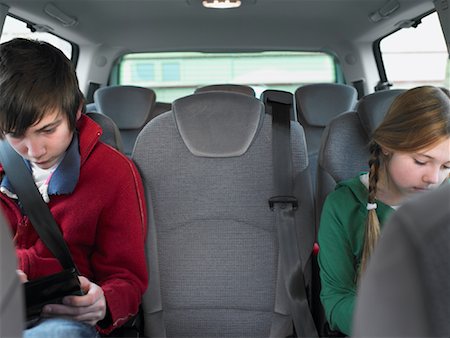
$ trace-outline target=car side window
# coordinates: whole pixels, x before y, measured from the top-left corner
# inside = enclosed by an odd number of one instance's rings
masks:
[[[450,88],[450,62],[443,33],[439,21],[437,13],[435,12],[427,16],[423,17],[420,21],[399,23],[411,27],[401,29],[386,37],[380,41],[380,50],[385,70],[387,81],[391,83],[393,88],[410,88],[421,85],[432,85]]]
[[[15,38],[23,38],[36,39],[50,43],[61,50],[66,56],[68,58],[73,60],[73,45],[68,41],[46,31],[52,28],[41,25],[32,24],[8,15],[5,20],[2,32],[0,38],[0,43],[6,42]]]

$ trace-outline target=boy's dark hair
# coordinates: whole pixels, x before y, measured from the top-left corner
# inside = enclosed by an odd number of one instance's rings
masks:
[[[48,43],[40,41],[17,38],[0,45],[0,138],[6,133],[12,133],[16,136],[22,136],[29,127],[39,122],[45,114],[51,111],[58,110],[67,116],[70,130],[74,130],[76,123],[76,114],[80,106],[84,101],[82,92],[80,91],[74,66],[70,60],[64,55],[62,51]]]

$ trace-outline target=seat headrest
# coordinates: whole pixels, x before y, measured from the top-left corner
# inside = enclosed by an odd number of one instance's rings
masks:
[[[293,105],[294,100],[293,99],[293,94],[289,92],[280,90],[274,90],[268,89],[261,92],[260,100],[265,104],[265,110],[266,114],[272,115],[271,105],[268,104],[268,100],[275,101],[290,105],[290,119],[293,121],[297,121],[294,110]]]
[[[193,155],[205,157],[229,157],[240,156],[246,152],[253,140],[264,116],[264,106],[258,99],[242,94],[230,92],[218,92],[212,91],[183,97],[173,102],[172,109],[178,129],[183,140],[189,150]]]
[[[357,100],[357,90],[353,87],[345,84],[327,83],[319,83],[300,86],[295,92],[295,108],[297,112],[298,121],[305,122],[311,126],[320,127],[324,127],[335,117],[341,113],[352,110],[356,104]]]
[[[385,115],[393,102],[395,98],[406,90],[400,89],[394,90],[385,90],[373,93],[365,96],[361,98],[357,105],[357,113],[365,131],[370,138],[373,132],[383,120]]]
[[[156,95],[154,91],[148,88],[133,86],[112,86],[108,87],[103,87],[95,91],[94,95],[94,99],[97,109],[97,111],[110,117],[115,122],[119,129],[140,129],[147,123],[150,118],[150,113],[154,106],[156,99]]]
[[[212,91],[227,91],[232,92],[239,93],[255,97],[255,92],[253,88],[249,86],[245,85],[233,84],[218,84],[214,85],[209,85],[197,88],[194,92],[195,94],[200,93]]]

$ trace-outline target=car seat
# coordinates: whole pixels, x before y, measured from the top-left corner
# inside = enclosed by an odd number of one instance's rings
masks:
[[[155,104],[156,96],[153,90],[144,87],[119,85],[99,88],[94,94],[94,100],[98,112],[108,116],[113,120],[119,129],[121,134],[124,147],[124,153],[130,157],[137,135],[145,125],[151,119],[151,112]]]
[[[280,337],[292,334],[289,304],[284,286],[284,277],[279,267],[278,242],[274,216],[267,203],[274,191],[272,155],[272,123],[270,115],[264,115],[264,107],[260,100],[244,94],[220,91],[213,91],[191,95],[174,101],[172,110],[153,119],[138,136],[132,157],[143,179],[149,213],[148,236],[146,244],[150,279],[150,285],[143,299],[145,333],[147,337],[220,336]],[[300,206],[296,213],[296,229],[305,280],[309,293],[311,273],[309,264],[314,240],[313,200],[303,130],[297,122],[291,122],[291,133],[294,179],[294,192]]]

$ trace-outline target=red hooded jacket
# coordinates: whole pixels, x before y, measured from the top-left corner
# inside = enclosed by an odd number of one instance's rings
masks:
[[[71,191],[67,192],[51,194],[49,189],[50,201],[48,205],[60,229],[81,274],[102,287],[112,321],[96,328],[103,333],[108,333],[125,322],[133,315],[137,313],[141,298],[148,285],[148,277],[144,247],[147,219],[142,181],[135,166],[128,158],[111,147],[99,142],[102,128],[83,114],[77,123],[79,153],[75,151],[79,168],[79,180],[74,180],[78,171],[65,175],[67,179],[73,181]],[[18,260],[18,268],[24,271],[30,280],[61,271],[62,267],[39,238],[28,218],[22,214],[16,200],[10,198],[0,192],[1,206],[12,229]],[[0,172],[3,177],[5,172],[0,167]],[[59,173],[59,180],[65,176]]]

